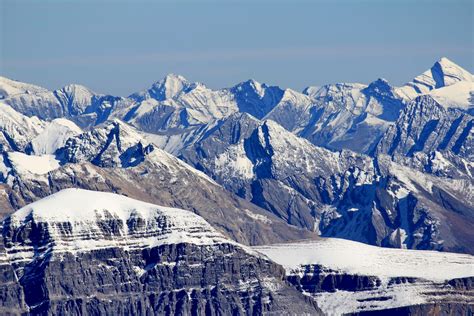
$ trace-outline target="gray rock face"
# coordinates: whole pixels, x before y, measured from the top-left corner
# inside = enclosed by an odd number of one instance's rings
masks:
[[[290,274],[287,278],[290,283],[296,286],[296,288],[303,292],[308,293],[335,292],[339,290],[344,291],[367,291],[377,289],[381,284],[381,280],[375,276],[364,276],[352,274],[346,274],[323,267],[319,265],[305,265],[303,275]]]
[[[224,238],[199,217],[183,210],[170,210],[120,197],[99,193],[67,190],[25,208],[3,221],[0,254],[0,266],[3,272],[0,278],[1,310],[7,313],[26,312],[32,314],[67,315],[92,314],[110,315],[125,314],[162,314],[199,315],[238,314],[247,315],[268,313],[278,314],[293,313],[319,315],[317,306],[284,282],[284,270],[278,265],[246,248]],[[76,199],[77,191],[84,196],[86,206],[68,206],[69,201]],[[108,209],[104,209],[109,201],[112,206]],[[130,210],[131,205],[136,205],[136,210]]]
[[[319,314],[317,307],[283,281],[284,271],[276,265],[270,262],[251,258],[230,246],[198,247],[182,244],[150,248],[141,252],[125,252],[120,249],[107,249],[77,255],[65,254],[61,261],[50,258],[38,260],[27,267],[31,270],[20,278],[19,282],[11,280],[11,266],[2,265],[2,270],[8,269],[8,279],[2,277],[2,290],[7,292],[2,301],[2,309],[4,313],[27,312],[33,314],[66,314],[70,315],[89,314],[114,315],[155,313],[153,314],[212,315],[238,313],[243,315],[293,313]],[[133,269],[150,267],[145,273],[139,276]],[[274,286],[279,287],[275,292]]]
[[[425,304],[415,305],[389,309],[372,311],[361,312],[350,314],[353,315],[358,315],[362,316],[365,315],[369,316],[382,315],[398,315],[411,315],[415,316],[434,315],[472,315],[474,311],[473,304],[462,304],[446,302],[444,303],[439,303]]]
[[[323,236],[340,237],[384,246],[473,252],[469,242],[472,237],[465,223],[472,223],[474,205],[470,194],[472,187],[471,179],[463,173],[457,179],[459,187],[452,186],[449,175],[439,173],[435,176],[426,176],[405,161],[392,162],[387,156],[379,155],[375,159],[348,151],[336,153],[317,147],[285,130],[272,121],[260,122],[241,115],[211,126],[175,153],[184,160],[212,177],[226,188],[294,225],[319,232]],[[444,223],[446,218],[456,225],[457,229],[449,229]],[[441,164],[432,159],[432,170]]]
[[[338,84],[324,86],[316,91],[306,90],[314,104],[299,120],[303,122],[296,130],[291,128],[296,134],[309,140],[314,144],[335,150],[348,149],[361,153],[370,154],[386,130],[397,118],[404,104],[402,98],[397,95],[394,88],[389,85],[387,81],[380,79],[367,86],[356,84]]]
[[[64,147],[56,151],[64,166],[43,175],[35,175],[12,168],[5,177],[12,187],[6,187],[7,197],[5,203],[11,211],[63,189],[72,187],[109,192],[117,192],[139,199],[163,205],[188,209],[200,215],[231,238],[245,244],[256,244],[315,237],[311,233],[288,225],[276,217],[227,191],[205,175],[167,153],[152,146],[135,130],[125,124],[115,121],[69,139]]]
[[[192,83],[180,76],[170,75],[155,84],[149,89],[129,96],[134,102],[131,107],[116,112],[113,116],[124,120],[146,132],[170,136],[180,133],[193,131],[212,121],[221,119],[239,112],[247,113],[261,119],[278,104],[282,98],[284,91],[278,87],[273,87],[250,80],[241,83],[231,88],[216,90],[209,89],[200,83]]]
[[[114,96],[98,94],[83,86],[74,84],[66,86],[60,89],[52,91],[33,85],[10,80],[6,78],[0,78],[0,91],[4,91],[0,96],[1,101],[10,106],[18,112],[29,117],[35,116],[43,120],[52,120],[56,118],[67,118],[72,120],[81,127],[89,127],[104,122],[113,111],[129,106],[130,100]]]
[[[412,157],[419,152],[429,153],[434,151],[449,152],[466,159],[471,162],[474,158],[474,136],[473,127],[474,117],[467,112],[454,108],[445,108],[430,96],[421,96],[409,103],[400,116],[395,124],[389,129],[380,142],[377,149],[378,153],[383,153],[395,156],[405,156]]]
[[[356,293],[358,306],[353,310],[360,310],[357,312],[343,313],[347,315],[426,315],[430,314],[437,315],[468,315],[472,312],[474,303],[472,299],[473,289],[465,286],[456,286],[455,283],[472,283],[473,278],[456,279],[439,283],[413,278],[392,278],[385,284],[378,278],[374,276],[354,275],[330,270],[316,266],[306,266],[304,272],[299,275],[290,275],[286,278],[301,291],[313,297],[318,301],[323,300],[326,292],[346,291]],[[422,293],[424,304],[411,305],[407,302],[401,302],[396,298],[398,290],[410,292],[413,288]],[[341,300],[340,304],[351,304],[347,301]],[[414,296],[412,301],[417,301]],[[391,307],[398,305],[403,307]]]
[[[231,88],[230,91],[235,97],[235,99],[240,113],[247,113],[259,119],[261,119],[271,111],[272,111],[277,104],[281,101],[285,92],[283,89],[275,86],[268,86],[265,84],[261,84],[253,80],[248,80],[237,85]]]

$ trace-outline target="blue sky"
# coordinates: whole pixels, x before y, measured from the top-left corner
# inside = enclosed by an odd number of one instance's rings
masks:
[[[473,1],[250,1],[56,1],[20,1],[0,0],[0,75],[52,88],[58,88],[69,83],[81,83],[98,92],[120,95],[126,95],[149,86],[169,73],[181,74],[193,81],[200,81],[213,88],[226,87],[250,78],[260,81],[300,90],[307,86],[338,82],[370,82],[382,76],[394,84],[402,84],[428,68],[440,57],[446,56],[472,72],[474,67]]]

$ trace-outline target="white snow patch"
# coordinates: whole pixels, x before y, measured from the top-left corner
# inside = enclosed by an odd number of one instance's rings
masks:
[[[60,163],[55,157],[54,155],[43,155],[39,156],[27,155],[23,153],[19,152],[8,152],[8,159],[12,165],[15,170],[20,173],[30,173],[40,175],[45,174],[60,167]]]
[[[285,267],[289,273],[303,265],[316,264],[354,274],[376,276],[382,279],[393,277],[413,277],[436,281],[441,281],[464,277],[474,276],[474,256],[463,254],[429,251],[383,248],[352,241],[334,238],[326,238],[320,240],[299,242],[299,243],[280,244],[254,247],[254,249],[266,255],[271,259]]]
[[[474,82],[461,81],[457,83],[449,86],[448,86],[433,90],[429,94],[440,104],[444,107],[449,108],[455,108],[468,109],[474,107]]]
[[[39,135],[37,135],[31,142],[32,147],[35,154],[53,154],[58,148],[62,147],[69,138],[78,135],[83,131],[73,122],[63,118],[53,120]]]
[[[269,224],[272,222],[267,216],[259,214],[257,214],[247,209],[242,210],[244,211],[246,215],[255,220],[256,220]]]
[[[228,175],[233,178],[254,179],[253,165],[252,161],[247,158],[242,141],[239,144],[235,146],[231,146],[228,150],[216,157],[214,163],[216,167],[216,172],[224,175]],[[223,179],[225,181],[227,180]]]

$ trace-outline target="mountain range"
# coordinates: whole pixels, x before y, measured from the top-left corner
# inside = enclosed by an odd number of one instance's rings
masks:
[[[0,76],[0,171],[2,231],[0,246],[0,266],[3,272],[0,311],[15,313],[90,313],[119,314],[137,313],[180,314],[341,314],[383,310],[423,315],[435,308],[463,313],[472,312],[474,233],[474,78],[466,69],[443,57],[428,70],[399,88],[381,78],[368,84],[342,83],[306,88],[301,92],[248,80],[229,88],[215,90],[172,73],[148,88],[125,97],[98,94],[76,83],[54,91]],[[386,269],[364,268],[360,264],[326,260],[323,255],[350,258],[353,251],[362,252],[375,265],[387,265]],[[440,263],[440,269],[457,270],[462,273],[424,274],[417,265],[430,259]],[[393,262],[377,262],[379,257],[408,258],[402,270]],[[80,270],[82,282],[59,276]],[[302,257],[301,261],[286,262],[286,257]],[[419,294],[401,298],[404,291]],[[351,300],[346,296],[359,293]]]

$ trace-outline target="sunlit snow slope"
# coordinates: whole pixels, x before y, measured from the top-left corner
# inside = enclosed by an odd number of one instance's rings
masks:
[[[458,283],[471,283],[474,276],[474,257],[470,255],[438,252],[383,248],[341,239],[330,238],[314,241],[304,241],[296,243],[262,246],[253,248],[285,267],[291,282],[298,286],[303,292],[313,297],[323,311],[330,315],[337,315],[356,312],[423,304],[447,302],[451,303],[474,304],[472,289],[458,289]]]

